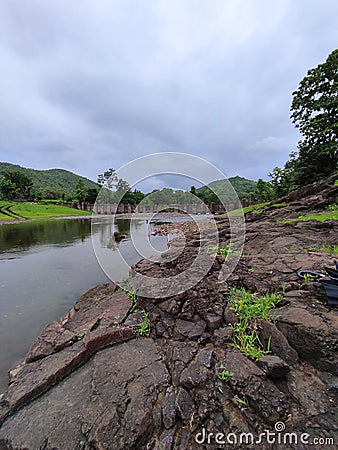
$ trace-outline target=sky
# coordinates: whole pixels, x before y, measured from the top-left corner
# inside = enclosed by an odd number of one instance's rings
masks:
[[[159,152],[183,152],[206,159],[229,177],[237,175],[252,179],[268,179],[268,174],[276,165],[283,166],[292,151],[296,150],[300,136],[290,119],[290,106],[293,92],[309,69],[325,61],[338,44],[338,0],[158,0],[0,0],[0,160],[38,169],[63,168],[96,181],[98,175],[111,167],[116,169],[137,158]],[[152,187],[161,187],[161,177],[157,177]]]

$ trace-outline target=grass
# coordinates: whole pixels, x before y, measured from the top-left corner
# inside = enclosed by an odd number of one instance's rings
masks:
[[[271,309],[275,307],[282,299],[282,295],[273,293],[260,296],[251,293],[243,289],[231,289],[229,301],[231,308],[236,314],[238,318],[238,322],[232,326],[234,334],[233,341],[234,347],[239,349],[248,357],[256,361],[266,354],[270,352],[270,340],[266,350],[263,349],[257,331],[262,320],[269,321],[272,319],[271,314]]]
[[[34,203],[22,202],[24,203],[14,203],[10,208],[10,212],[29,219],[38,218],[65,217],[63,216],[87,216],[92,214],[87,211],[83,211],[68,207],[64,206],[50,204],[46,205]]]
[[[330,212],[319,214],[311,214],[304,216],[300,216],[297,218],[293,219],[289,219],[281,221],[281,223],[288,223],[302,221],[316,220],[317,221],[323,222],[327,220],[338,220],[338,211],[333,211],[335,212]]]
[[[224,260],[226,259],[228,255],[233,254],[237,256],[241,256],[241,254],[239,251],[235,251],[230,248],[233,246],[233,243],[228,243],[226,246],[222,247],[216,247],[218,246],[208,248],[208,253],[212,255],[212,256],[221,255],[221,256]]]
[[[14,202],[0,201],[0,220],[34,219],[50,218],[55,217],[84,216],[90,215],[91,213],[87,211],[83,211],[68,207],[59,205],[44,204],[25,202]],[[8,214],[4,214],[1,209],[7,213]]]
[[[142,320],[137,331],[137,333],[141,336],[148,336],[150,333],[150,324],[149,313],[142,309]]]
[[[325,252],[335,255],[338,255],[338,246],[337,244],[331,245],[327,244],[323,244],[323,246],[322,246]]]
[[[256,214],[260,214],[265,208],[265,206],[269,204],[269,202],[266,202],[258,204],[247,206],[249,207],[240,208],[229,212],[229,217],[235,217],[244,214],[252,212]]]
[[[220,369],[222,369],[220,373],[220,376],[223,381],[228,382],[229,380],[234,374],[233,372],[229,372],[222,363],[220,366]]]

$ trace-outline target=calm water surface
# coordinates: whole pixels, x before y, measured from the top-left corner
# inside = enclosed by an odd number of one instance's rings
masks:
[[[99,283],[105,283],[110,281],[99,264],[93,249],[91,233],[91,219],[68,219],[29,221],[18,224],[0,226],[0,392],[6,389],[8,370],[24,358],[30,346],[41,330],[48,323],[57,319],[71,308],[79,296]],[[120,253],[131,264],[136,263],[143,256],[148,257],[154,254],[154,247],[159,253],[167,248],[167,237],[153,236],[146,220],[135,220],[119,219],[114,222],[111,217],[93,218],[93,238],[101,247],[100,258],[105,258],[105,265],[107,261],[116,280],[122,280],[128,277],[128,269],[120,263]],[[139,244],[137,252],[130,239],[131,230],[134,238],[148,236],[153,249],[148,245]],[[125,237],[117,247],[112,239],[112,232],[122,233]]]

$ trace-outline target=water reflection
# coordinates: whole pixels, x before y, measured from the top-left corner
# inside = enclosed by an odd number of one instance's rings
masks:
[[[4,225],[0,227],[0,253],[11,252],[26,251],[37,245],[52,245],[61,246],[73,244],[79,241],[83,242],[91,233],[90,218],[82,219],[52,220],[47,220],[29,221],[11,225]]]

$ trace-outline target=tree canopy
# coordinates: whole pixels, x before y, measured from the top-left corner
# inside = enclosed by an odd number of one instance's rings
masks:
[[[298,89],[294,92],[291,107],[291,120],[303,135],[303,139],[298,143],[298,157],[294,159],[297,181],[299,185],[316,181],[333,173],[337,170],[338,153],[337,149],[338,137],[338,48],[330,54],[325,62],[310,70],[300,83]]]
[[[33,182],[29,177],[22,173],[18,171],[4,171],[0,183],[0,197],[5,200],[32,200],[34,197],[33,186]]]

